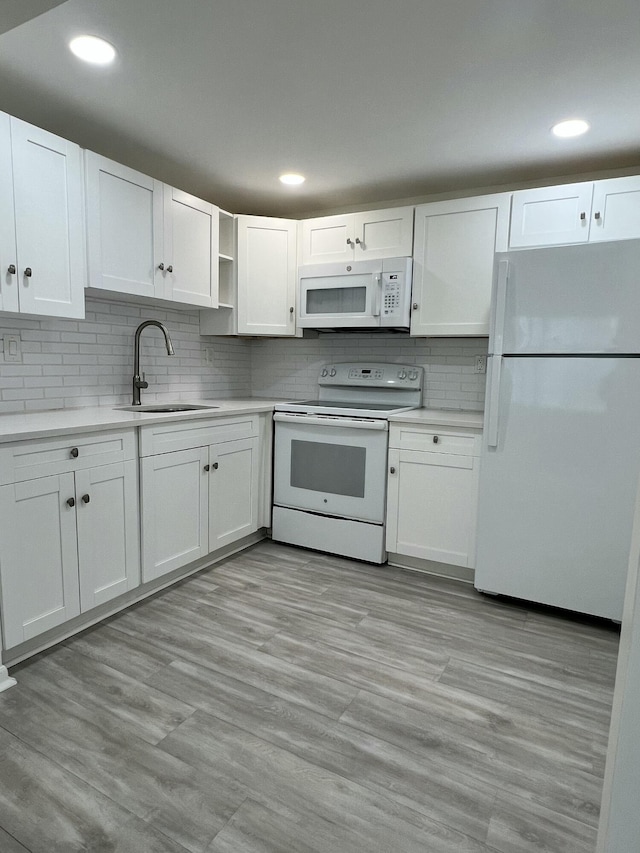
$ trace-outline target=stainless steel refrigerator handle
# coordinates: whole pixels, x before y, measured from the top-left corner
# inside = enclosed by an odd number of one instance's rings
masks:
[[[496,295],[494,327],[493,332],[493,339],[491,352],[495,355],[502,355],[503,351],[503,342],[505,321],[507,288],[509,276],[509,260],[501,260],[498,264],[498,271]]]
[[[503,356],[499,355],[494,355],[489,360],[491,364],[489,397],[488,404],[487,439],[487,447],[498,447],[499,410],[501,373]]]

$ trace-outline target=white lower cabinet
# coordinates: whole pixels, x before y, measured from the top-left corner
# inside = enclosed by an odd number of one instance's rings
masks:
[[[414,424],[391,424],[390,431],[387,506],[387,551],[415,558],[471,568],[475,565],[475,534],[477,506],[480,430],[467,430],[451,427],[433,427]]]
[[[12,443],[0,449],[0,515],[2,526],[0,545],[0,579],[2,591],[3,646],[10,649],[134,588],[140,583],[138,504],[134,431],[127,432],[98,434]]]
[[[260,474],[258,415],[196,420],[177,424],[163,424],[141,428],[142,569],[144,582],[155,579],[196,560],[257,530],[258,518]]]

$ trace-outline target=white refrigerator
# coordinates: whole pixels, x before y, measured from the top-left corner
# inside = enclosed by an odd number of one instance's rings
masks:
[[[516,251],[496,255],[488,366],[487,405],[481,461],[475,587],[481,590],[616,620],[621,619],[640,459],[640,241],[630,241]]]

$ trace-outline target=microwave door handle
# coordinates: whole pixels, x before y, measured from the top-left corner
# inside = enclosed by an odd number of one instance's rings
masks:
[[[372,307],[372,317],[380,317],[381,307],[382,283],[382,278],[381,274],[374,274],[374,278],[375,284],[373,297],[374,303]]]

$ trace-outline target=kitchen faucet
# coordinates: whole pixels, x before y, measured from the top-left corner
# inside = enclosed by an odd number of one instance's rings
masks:
[[[143,330],[149,326],[156,326],[163,332],[168,355],[173,356],[175,353],[167,328],[160,322],[155,320],[148,320],[141,323],[136,329],[134,341],[134,361],[133,394],[132,405],[136,406],[141,405],[140,390],[148,388],[148,383],[144,377],[144,373],[140,377],[140,337]]]

